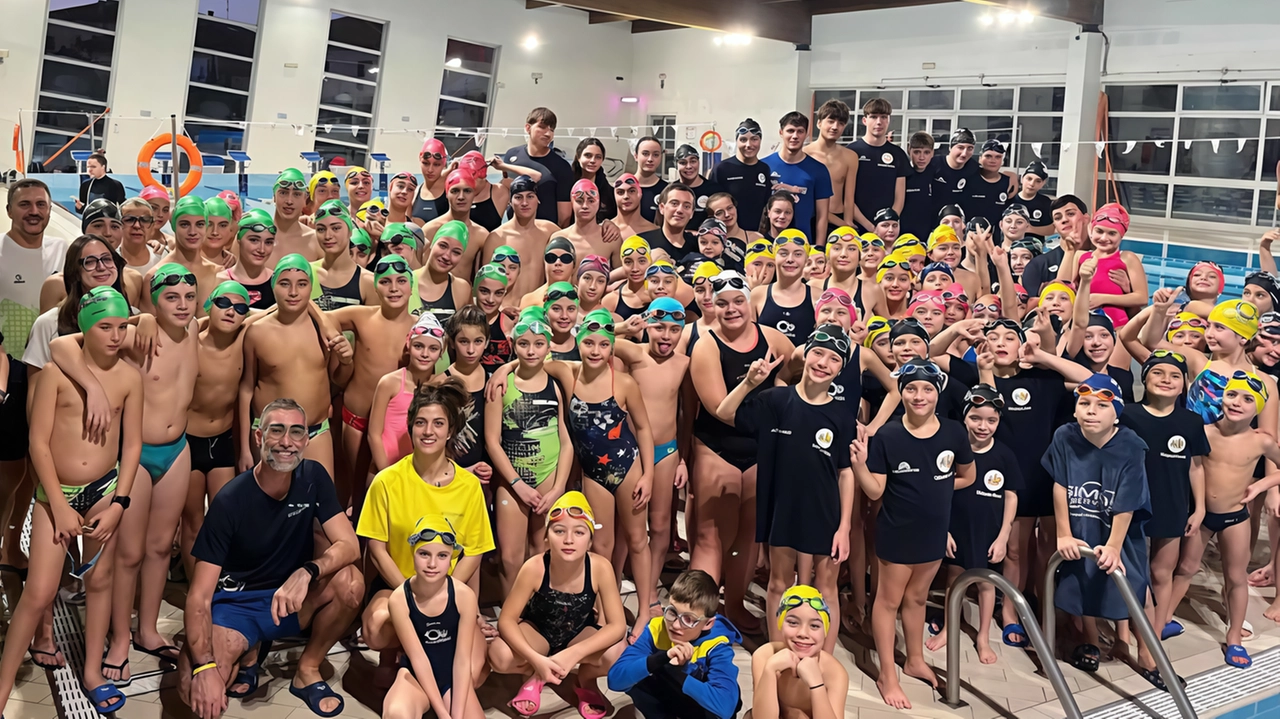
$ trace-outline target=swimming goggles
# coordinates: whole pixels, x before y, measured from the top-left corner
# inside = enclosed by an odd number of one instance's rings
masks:
[[[987,405],[993,406],[998,411],[1002,411],[1005,407],[1005,402],[1002,395],[997,393],[994,397],[988,397],[984,394],[976,394],[972,389],[967,392],[964,400],[965,404],[971,407],[979,407]]]
[[[1280,312],[1273,311],[1265,313],[1260,317],[1259,324],[1259,330],[1260,334],[1265,334],[1271,337],[1280,337]]]
[[[565,290],[556,289],[547,291],[544,300],[546,302],[554,302],[560,299],[566,298],[578,302],[579,296],[575,289]]]
[[[1232,373],[1232,381],[1242,381],[1246,382],[1250,389],[1260,394],[1266,399],[1268,394],[1264,384],[1256,375],[1244,371],[1238,370]]]
[[[888,320],[884,318],[879,318],[869,321],[866,325],[868,335],[891,327],[892,323]]]
[[[245,226],[241,226],[239,230],[242,234],[249,233],[264,233],[275,234],[276,230],[274,226],[259,222]]]
[[[683,323],[686,318],[685,312],[681,310],[674,311],[662,309],[653,309],[645,312],[645,317],[648,322],[661,322],[666,321],[679,322]]]
[[[894,247],[894,251],[906,248],[917,247],[925,248],[925,244],[917,238],[895,241]],[[873,239],[872,241],[868,241],[868,244],[875,242]],[[883,245],[883,240],[880,240],[882,247]]]
[[[165,276],[162,278],[153,278],[150,284],[150,289],[153,294],[162,287],[169,286],[174,286],[184,283],[194,286],[197,284],[196,275],[189,273],[184,274],[173,274]]]
[[[1158,358],[1172,357],[1175,360],[1182,363],[1186,363],[1186,357],[1180,353],[1165,349],[1158,349],[1151,352],[1151,357]]]
[[[544,261],[548,264],[556,264],[573,265],[575,261],[574,255],[567,253],[560,253],[551,252],[544,254]]]
[[[406,261],[398,256],[386,257],[379,260],[376,266],[376,272],[384,272],[389,269],[389,270],[400,273],[410,273],[411,269]]]
[[[847,307],[851,308],[855,305],[847,293],[838,293],[828,289],[821,294],[817,304],[819,306],[832,302],[837,302]]]
[[[358,171],[360,172],[350,173],[346,176],[346,181],[349,182],[353,179],[363,180],[365,179],[372,180],[372,176],[370,172],[366,171]]]
[[[236,313],[242,316],[247,315],[250,309],[248,304],[235,302],[230,297],[220,296],[211,301],[212,305],[220,309],[224,310],[233,308]]]
[[[451,525],[446,518],[446,523],[449,524],[450,531],[440,531],[430,528],[425,528],[410,535],[407,542],[412,546],[421,543],[427,543],[439,539],[441,543],[449,547],[458,547],[456,533]]]
[[[897,377],[912,377],[920,374],[920,378],[930,381],[937,380],[943,376],[943,372],[937,365],[931,362],[913,363],[909,363],[898,369],[896,373]]]
[[[331,178],[327,176],[322,176],[316,179],[316,183],[317,187],[326,185],[331,184],[337,185],[339,183],[336,177]]]
[[[604,323],[597,320],[593,320],[580,325],[578,332],[579,334],[588,333],[600,332],[602,331],[611,334],[615,334],[615,324],[611,322]]]
[[[850,242],[858,241],[859,239],[858,235],[850,233],[837,234],[833,232],[827,236],[827,242],[829,243],[837,241]]]
[[[444,338],[445,332],[442,326],[431,326],[416,324],[411,329],[409,335],[411,337],[426,335],[439,339]]]
[[[723,240],[727,236],[727,232],[719,227],[714,225],[710,227],[700,227],[697,233],[699,237],[706,235],[710,235],[718,237]]]
[[[101,557],[105,545],[100,545],[97,553],[89,561],[82,565],[77,565],[75,558],[69,549],[67,552],[68,557],[71,561],[71,569],[69,573],[71,577],[79,580],[83,580],[89,571],[94,567]]]
[[[514,337],[518,337],[526,333],[531,332],[535,334],[547,335],[551,334],[548,326],[539,320],[532,320],[530,321],[518,323],[513,329]]]
[[[1096,389],[1084,384],[1077,386],[1075,391],[1077,396],[1095,396],[1105,401],[1110,402],[1116,400],[1116,395],[1111,389]]]
[[[713,290],[718,293],[728,287],[741,290],[745,290],[747,286],[746,279],[739,277],[730,277],[726,279],[722,279],[718,277],[711,278]]]
[[[847,355],[849,350],[850,344],[847,336],[834,335],[821,331],[815,330],[810,336],[810,341],[825,342],[830,342],[843,354]]]
[[[860,243],[863,250],[874,247],[875,248],[884,249],[886,246],[884,241],[878,238],[871,240],[862,240],[859,238]]]
[[[328,217],[336,217],[344,219],[350,219],[345,207],[340,205],[335,205],[319,208],[314,215],[314,219],[319,220]]]
[[[670,624],[678,624],[685,628],[694,628],[709,618],[705,616],[701,616],[688,612],[681,613],[676,610],[674,606],[669,605],[663,609],[663,615],[665,620]]]
[[[645,274],[646,278],[651,277],[659,273],[671,275],[675,274],[675,269],[667,264],[657,263],[651,265],[646,269]]]
[[[592,518],[583,507],[573,506],[566,507],[556,507],[550,510],[548,514],[548,521],[557,521],[565,516],[574,519],[580,519],[586,521],[591,524],[595,524]]]
[[[614,181],[613,186],[616,189],[620,188],[625,185],[630,186],[638,186],[638,180],[633,176],[624,176]]]
[[[416,187],[418,183],[416,175],[408,172],[401,172],[396,174],[390,179],[389,183],[393,183],[398,180],[407,180],[412,186]]]
[[[621,251],[621,257],[626,257],[636,253],[646,256],[649,254],[649,248],[641,246],[639,247],[630,247],[626,248]]]
[[[777,611],[778,617],[792,609],[807,605],[819,612],[824,613],[829,615],[830,611],[828,605],[822,597],[812,597],[806,598],[795,595],[791,595],[783,598],[780,603]]]
[[[988,311],[999,313],[1001,312],[1001,308],[998,302],[991,302],[987,304],[980,303],[972,305],[972,309],[974,313]]]
[[[577,199],[583,197],[598,198],[599,194],[597,189],[594,188],[589,190],[579,190],[573,193],[573,199]]]
[[[420,153],[420,160],[433,159],[439,161],[445,161],[447,158],[444,153],[434,152],[424,152]]]
[[[275,184],[275,190],[286,189],[304,191],[308,190],[307,182],[300,180],[295,181],[281,180]]]
[[[1020,339],[1025,337],[1025,331],[1016,321],[1005,318],[998,319],[989,321],[983,328],[983,335],[987,334],[997,329],[1006,329],[1015,333]]]
[[[516,253],[509,253],[495,252],[492,258],[493,263],[509,261],[519,265],[521,261],[520,256]]]
[[[958,301],[967,305],[968,301],[967,295],[963,291],[959,292],[953,292],[949,290],[942,290],[941,295],[944,302],[951,301]]]
[[[809,242],[801,235],[791,235],[789,236],[780,236],[774,239],[773,243],[773,247],[775,250],[787,244],[794,244],[801,247],[807,247]]]
[[[382,238],[381,242],[392,246],[396,246],[407,242],[412,245],[416,245],[417,239],[415,235],[408,231],[398,231],[388,237]]]
[[[761,131],[753,127],[738,127],[736,131],[736,137],[748,136],[761,137],[762,135]]]
[[[878,270],[883,270],[897,268],[905,269],[910,271],[910,265],[907,260],[885,259],[879,266]]]

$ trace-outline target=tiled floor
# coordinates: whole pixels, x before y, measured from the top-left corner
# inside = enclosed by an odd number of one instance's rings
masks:
[[[1036,654],[1002,646],[993,626],[993,644],[1000,660],[992,666],[978,664],[968,627],[962,640],[961,697],[969,705],[955,710],[942,704],[938,694],[917,680],[905,677],[902,684],[914,708],[900,712],[885,707],[875,688],[876,664],[869,637],[842,635],[836,655],[851,673],[845,717],[876,719],[891,717],[959,717],[981,719],[1000,716],[1037,719],[1064,716],[1047,678],[1037,672]],[[1221,575],[1202,571],[1178,614],[1188,632],[1164,644],[1179,674],[1187,678],[1222,664]],[[289,651],[271,656],[259,691],[250,700],[231,700],[227,715],[235,719],[312,719],[314,715],[287,691],[292,668]],[[1109,661],[1093,676],[1060,662],[1066,682],[1084,712],[1147,691],[1151,687],[1122,661]],[[370,652],[355,654],[340,650],[329,656],[330,682],[348,698],[343,716],[372,719],[380,714],[380,694],[371,690],[376,655]],[[51,719],[58,714],[44,674],[25,664],[18,685],[5,713],[9,719]],[[156,692],[133,696],[118,716],[126,719],[191,718],[171,688]],[[1272,591],[1251,589],[1248,618],[1258,634],[1245,645],[1254,653],[1280,645],[1280,626],[1262,617]],[[488,717],[517,716],[504,705],[517,690],[519,678],[494,676],[479,690]],[[548,688],[539,716],[566,719],[578,716],[573,707]],[[750,706],[750,657],[747,649],[739,648],[736,655],[742,678],[744,708]],[[181,611],[167,604],[160,631],[170,635],[181,632]],[[624,696],[610,694],[618,718],[637,717]],[[134,651],[130,665],[140,672],[155,666],[153,660]],[[945,669],[945,652],[926,653],[928,661],[942,673]],[[1212,567],[1219,566],[1212,546],[1206,558]],[[970,619],[975,608],[967,607]],[[175,591],[173,601],[182,601]]]

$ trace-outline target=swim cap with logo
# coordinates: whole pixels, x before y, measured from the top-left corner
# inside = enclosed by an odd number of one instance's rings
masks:
[[[129,305],[126,299],[116,290],[109,286],[101,286],[92,289],[80,299],[77,317],[77,323],[81,332],[85,333],[100,321],[109,318],[116,318],[127,319],[129,315]]]

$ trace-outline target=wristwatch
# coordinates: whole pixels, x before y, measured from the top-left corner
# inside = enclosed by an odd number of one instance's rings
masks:
[[[112,503],[120,505],[123,509],[127,510],[130,506],[131,502],[131,498],[128,496],[121,496],[117,495],[112,499]]]
[[[314,562],[309,561],[302,565],[302,569],[306,570],[311,576],[313,582],[319,578],[320,572],[318,565]]]

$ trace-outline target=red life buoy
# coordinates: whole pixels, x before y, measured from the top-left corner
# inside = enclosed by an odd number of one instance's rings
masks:
[[[179,189],[178,199],[188,194],[198,186],[202,178],[203,166],[202,155],[194,143],[187,136],[179,135],[176,142],[189,158],[189,172]],[[153,138],[144,145],[139,152],[137,174],[144,187],[150,186],[163,187],[152,175],[150,164],[156,151],[163,147],[170,146],[173,141],[172,134],[166,133]],[[177,158],[173,158],[174,171],[177,172]]]

